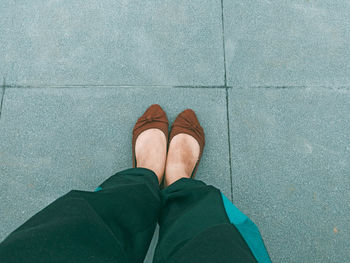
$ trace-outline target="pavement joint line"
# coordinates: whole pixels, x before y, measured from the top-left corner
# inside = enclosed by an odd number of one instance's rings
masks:
[[[307,89],[319,89],[338,90],[346,90],[350,91],[350,86],[335,86],[321,85],[317,85],[295,86],[292,85],[288,86],[272,86],[274,85],[257,86],[251,85],[253,86],[228,86],[232,89],[298,89],[302,90]]]
[[[227,81],[226,64],[226,55],[225,48],[226,50],[225,45],[225,39],[224,22],[224,15],[223,0],[221,0],[221,9],[222,13],[221,11],[222,18],[221,16],[222,20],[222,37],[223,47],[224,69],[224,82],[226,88],[227,86]]]
[[[231,188],[231,196],[230,196],[232,203],[233,201],[233,178],[232,169],[231,152],[231,147],[230,130],[230,124],[229,107],[228,92],[228,88],[225,89],[226,93],[226,111],[227,125],[228,143],[229,161],[229,168]]]
[[[29,88],[27,89],[34,88],[32,89],[39,88],[68,88],[72,89],[77,88],[148,88],[146,87],[153,88],[151,87],[158,88],[176,88],[199,89],[301,89],[299,90],[308,89],[324,89],[335,90],[335,91],[339,90],[350,91],[350,86],[324,86],[320,85],[300,86],[275,86],[271,85],[261,86],[220,86],[192,85],[183,85],[179,86],[173,85],[89,85],[91,84],[85,85],[12,85],[4,84],[0,86],[0,87],[5,88],[13,89],[18,88]]]
[[[189,85],[183,85],[179,86],[173,85],[7,85],[4,87],[9,88],[29,88],[27,89],[34,88],[94,88],[92,87],[101,88],[148,88],[146,87],[153,88],[151,87],[158,88],[178,88],[209,89],[224,89],[227,87],[223,86],[214,86],[207,85],[209,86],[203,85],[204,86],[196,85],[197,86]]]
[[[223,52],[223,56],[224,62],[223,60],[224,66],[224,84],[226,96],[226,112],[227,124],[228,144],[228,151],[229,157],[228,155],[229,163],[230,184],[231,195],[230,198],[233,203],[233,182],[231,154],[231,150],[230,131],[230,121],[229,116],[228,95],[228,91],[229,87],[227,85],[227,79],[226,58],[225,38],[224,17],[224,13],[223,0],[221,0],[221,4],[222,34]]]
[[[202,89],[200,88],[205,89],[225,89],[225,86],[194,86],[188,85],[190,86],[172,86],[175,88],[181,88],[196,89]]]
[[[5,94],[6,84],[6,80],[4,76],[3,78],[3,84],[1,88],[2,90],[0,105],[0,121],[1,119],[2,114],[3,102]]]

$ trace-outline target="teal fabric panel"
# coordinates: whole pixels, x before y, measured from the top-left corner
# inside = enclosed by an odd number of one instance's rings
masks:
[[[101,191],[102,189],[102,187],[101,186],[97,187],[94,191],[95,192]]]
[[[225,209],[230,221],[237,229],[241,234],[244,239],[251,250],[257,261],[263,263],[270,263],[271,260],[266,249],[259,230],[255,224],[235,206],[231,202],[226,196],[221,193],[223,202]]]

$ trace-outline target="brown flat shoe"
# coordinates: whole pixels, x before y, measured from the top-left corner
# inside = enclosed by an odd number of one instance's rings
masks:
[[[157,104],[152,104],[137,121],[133,129],[132,146],[132,150],[133,168],[137,167],[136,161],[135,146],[137,137],[144,131],[150,129],[154,128],[159,129],[165,134],[166,138],[167,141],[168,139],[168,133],[169,123],[166,114],[161,107]]]
[[[178,134],[183,133],[193,136],[197,141],[198,142],[200,147],[200,151],[198,159],[194,169],[192,173],[191,178],[194,178],[196,172],[202,155],[205,143],[205,136],[203,128],[201,127],[199,122],[194,111],[190,109],[186,109],[178,115],[172,125],[168,145],[168,150],[172,138]]]

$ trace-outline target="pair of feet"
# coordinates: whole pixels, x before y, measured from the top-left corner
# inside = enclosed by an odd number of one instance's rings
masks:
[[[184,133],[180,133],[176,135],[171,139],[168,150],[167,149],[167,142],[165,134],[160,129],[152,128],[144,131],[137,137],[135,145],[135,155],[137,163],[137,167],[146,168],[154,171],[158,178],[159,184],[160,184],[164,178],[164,186],[166,187],[178,180],[182,178],[190,178],[199,158],[200,152],[200,146],[197,140],[191,135]]]

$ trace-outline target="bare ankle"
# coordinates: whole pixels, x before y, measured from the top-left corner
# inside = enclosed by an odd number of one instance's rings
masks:
[[[165,185],[168,186],[178,180],[182,178],[190,178],[191,174],[187,171],[186,172],[186,167],[181,163],[174,163],[172,164],[168,164],[166,167]]]
[[[163,132],[157,129],[150,129],[140,134],[136,141],[135,151],[136,155],[136,166],[140,168],[144,168],[152,170],[158,178],[159,183],[161,182],[163,177],[165,165],[166,157],[166,140],[165,136]]]
[[[167,186],[182,178],[191,178],[192,173],[198,159],[199,153],[199,145],[197,141],[193,137],[186,134],[179,134],[174,137],[171,142],[169,148],[167,160],[166,164],[165,181]]]

